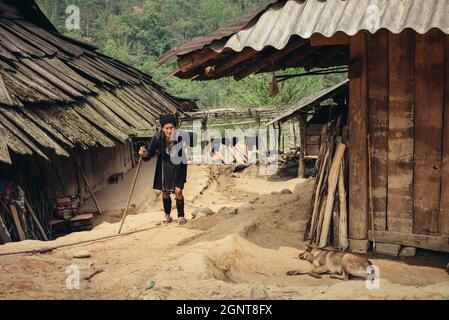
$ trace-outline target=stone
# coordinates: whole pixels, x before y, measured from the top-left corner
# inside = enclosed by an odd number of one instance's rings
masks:
[[[250,204],[254,204],[261,199],[259,197],[255,197],[253,198],[249,201]]]
[[[200,213],[205,215],[208,216],[215,214],[213,213],[215,212],[211,209],[207,207],[204,207],[200,209]]]
[[[274,196],[280,195],[280,192],[276,191],[271,192],[271,195],[276,195]]]
[[[376,253],[384,255],[393,256],[397,257],[399,254],[401,249],[401,245],[385,243],[376,243],[376,247],[375,249]]]
[[[281,194],[286,195],[292,194],[292,191],[288,189],[283,189],[281,192]]]
[[[400,252],[399,256],[402,257],[414,257],[416,254],[416,248],[414,247],[403,247]]]
[[[363,240],[349,239],[349,250],[354,253],[366,253],[368,252],[369,242],[368,240]]]
[[[222,213],[227,214],[235,215],[238,214],[238,208],[228,207],[229,208],[225,208],[222,212]]]
[[[196,218],[198,216],[200,212],[200,208],[196,208],[195,210],[191,212],[192,218]]]
[[[73,254],[74,259],[75,258],[83,259],[87,258],[90,258],[91,256],[90,252],[88,251],[78,251]]]
[[[266,299],[268,298],[268,294],[264,287],[261,285],[256,285],[251,289],[251,293],[250,295],[252,300],[261,300]]]

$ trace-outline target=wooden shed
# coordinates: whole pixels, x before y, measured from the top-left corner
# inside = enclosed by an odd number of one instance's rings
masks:
[[[308,70],[348,65],[350,82],[349,99],[349,227],[350,247],[353,251],[367,252],[369,238],[381,242],[449,252],[449,99],[449,2],[444,0],[304,0],[273,0],[268,5],[237,22],[206,37],[185,45],[173,53],[178,56],[179,69],[176,75],[182,78],[206,79],[233,76],[237,80],[254,73],[267,72],[293,67],[302,67]],[[375,227],[369,225],[368,148],[367,135],[371,136],[373,175],[373,204]],[[216,71],[206,73],[205,68]]]
[[[290,121],[299,121],[299,130],[298,134],[299,138],[300,152],[298,176],[306,177],[306,161],[311,160],[312,165],[318,157],[320,149],[321,137],[321,133],[324,126],[330,121],[336,118],[337,115],[347,113],[348,104],[349,84],[348,79],[303,99],[295,105],[285,110],[281,110],[265,125],[268,126],[278,123],[278,127],[281,128],[280,124]]]

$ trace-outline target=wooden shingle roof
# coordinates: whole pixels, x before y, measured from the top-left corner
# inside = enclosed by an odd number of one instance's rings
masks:
[[[54,29],[32,0],[0,0],[0,161],[11,164],[10,150],[23,155],[38,154],[47,159],[48,148],[61,156],[69,156],[68,150],[78,145],[85,149],[97,145],[112,147],[118,142],[126,141],[131,135],[152,135],[160,113],[175,112],[182,112],[182,107],[176,98],[169,95],[147,75],[121,62],[98,53],[94,47],[63,36]]]

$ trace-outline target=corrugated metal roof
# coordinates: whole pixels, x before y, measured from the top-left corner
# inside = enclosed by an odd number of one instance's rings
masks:
[[[281,113],[267,123],[266,126],[268,126],[280,121],[286,121],[297,114],[299,112],[309,107],[317,105],[349,88],[349,80],[345,80],[331,87],[314,94],[303,99],[297,104],[286,111]]]
[[[267,8],[272,4],[277,2],[280,0],[270,0],[268,4],[261,8],[245,16],[234,23],[218,29],[213,33],[209,35],[192,41],[185,44],[178,49],[172,54],[182,55],[202,48],[210,44],[214,41],[226,38],[245,27],[252,21],[258,17]]]
[[[273,47],[279,50],[284,48],[292,36],[296,35],[305,39],[309,38],[315,33],[330,37],[339,31],[351,36],[362,30],[374,33],[378,30],[384,28],[394,33],[399,33],[405,29],[410,28],[422,34],[433,28],[437,28],[449,35],[449,1],[445,0],[287,0],[272,1],[268,7],[264,8],[250,18],[246,17],[230,26],[220,29],[215,33],[207,37],[194,41],[183,46],[176,52],[178,56],[201,49],[208,45],[215,51],[220,52],[226,48],[241,52],[246,46],[259,51],[269,46]]]
[[[93,47],[65,37],[44,27],[45,23],[37,24],[20,15],[24,9],[36,10],[33,0],[21,0],[15,5],[10,1],[0,0],[0,161],[11,164],[10,150],[23,155],[37,153],[46,159],[45,150],[52,149],[59,156],[69,156],[68,149],[78,145],[86,149],[98,144],[107,147],[114,146],[116,142],[124,142],[132,135],[142,134],[153,135],[160,113],[183,111],[178,99],[169,95],[147,75],[125,64],[96,52]]]

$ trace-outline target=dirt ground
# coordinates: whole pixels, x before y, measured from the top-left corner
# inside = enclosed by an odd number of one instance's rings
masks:
[[[60,248],[47,253],[31,253],[0,256],[0,299],[145,299],[149,300],[170,299],[250,299],[252,287],[265,287],[269,299],[449,299],[449,276],[444,269],[449,260],[448,255],[423,253],[414,258],[400,259],[369,256],[370,260],[379,267],[381,279],[379,290],[367,290],[364,281],[353,280],[345,282],[324,276],[321,280],[306,275],[291,277],[286,276],[286,272],[293,269],[307,271],[312,267],[309,263],[298,259],[298,254],[306,247],[302,241],[309,199],[313,188],[313,181],[300,179],[276,179],[257,176],[257,167],[252,167],[239,174],[231,173],[227,167],[203,168],[192,169],[208,173],[191,178],[186,188],[190,193],[186,196],[188,219],[196,208],[207,207],[215,211],[214,215],[197,217],[183,226],[174,224],[157,226],[163,215],[160,198],[148,204],[144,213],[127,217],[123,236],[85,244]],[[49,247],[115,235],[119,224],[105,221],[89,232],[75,233],[48,243],[33,241],[9,244],[0,248],[0,255],[26,249]],[[65,284],[73,268],[80,270],[80,289],[69,289]],[[90,258],[81,259],[72,257],[79,251],[88,251]],[[288,188],[292,193],[282,192]]]

